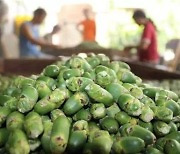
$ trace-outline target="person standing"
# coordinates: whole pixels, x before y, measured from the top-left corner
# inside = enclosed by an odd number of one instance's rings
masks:
[[[41,52],[40,47],[43,48],[43,47],[52,48],[56,49],[60,47],[49,42],[44,40],[45,39],[40,38],[38,30],[38,26],[42,24],[46,16],[46,12],[44,9],[40,8],[39,8],[35,10],[34,13],[32,20],[30,22],[26,22],[21,25],[20,30],[19,40],[20,52],[21,57],[30,57],[43,58],[47,58],[52,56],[50,55],[48,55]]]
[[[5,23],[6,23],[8,19],[7,18],[8,11],[8,7],[6,3],[4,1],[0,0],[0,57],[5,57],[6,53],[3,47],[2,40],[2,38],[4,30]]]
[[[135,46],[130,46],[125,48],[125,49],[123,50],[128,51],[133,48],[136,48],[138,52],[139,61],[155,64],[157,64],[159,61],[159,55],[157,49],[157,40],[156,27],[152,21],[151,19],[147,18],[145,12],[141,10],[136,10],[133,15],[133,18],[138,25],[144,27],[143,32],[141,37],[141,41],[139,45]]]
[[[81,26],[83,27],[83,31],[82,29],[81,33],[82,31],[83,41],[95,41],[96,33],[96,25],[95,20],[90,17],[90,13],[91,13],[89,9],[84,9],[83,12],[83,14],[85,18],[85,20],[84,20],[78,24],[78,27]]]

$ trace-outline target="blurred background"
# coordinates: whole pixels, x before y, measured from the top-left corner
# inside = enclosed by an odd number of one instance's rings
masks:
[[[140,40],[143,29],[142,27],[137,25],[132,18],[134,10],[141,9],[146,13],[147,17],[151,18],[155,24],[157,29],[157,33],[158,51],[161,58],[159,63],[165,65],[173,60],[175,57],[179,41],[180,31],[179,24],[180,26],[180,18],[179,14],[180,6],[180,0],[125,0],[74,0],[30,0],[6,0],[0,1],[1,27],[1,39],[2,45],[5,51],[1,50],[1,58],[19,58],[20,55],[18,47],[19,35],[19,31],[22,23],[31,20],[33,16],[33,11],[39,7],[45,9],[47,13],[46,19],[44,21],[39,27],[39,32],[42,37],[52,31],[53,26],[58,24],[60,27],[60,31],[52,37],[52,43],[61,46],[61,49],[80,47],[87,48],[99,48],[112,49],[120,52],[123,51],[124,47],[128,45],[136,45]],[[95,39],[96,43],[94,44],[87,42],[84,43],[81,33],[77,28],[77,24],[81,22],[84,18],[82,11],[88,8],[91,12],[91,17],[95,20],[96,26],[96,34]],[[132,55],[136,51],[132,50]],[[58,52],[54,55],[57,56]],[[59,50],[59,56],[61,53]]]

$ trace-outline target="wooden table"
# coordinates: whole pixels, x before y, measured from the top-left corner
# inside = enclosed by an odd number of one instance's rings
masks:
[[[40,73],[43,69],[45,67],[50,64],[51,64],[58,60],[56,59],[3,59],[5,60],[0,60],[0,73],[3,74],[11,74],[24,75],[28,76],[29,75],[36,74]],[[121,60],[129,64],[133,73],[135,73],[135,74],[143,79],[157,80],[168,79],[180,79],[180,72],[172,72],[165,70],[161,68],[156,68],[152,66],[148,65],[144,63],[136,62],[131,61],[127,59],[119,57],[119,60]],[[117,57],[116,55],[116,59],[117,61]]]
[[[57,59],[4,59],[2,60],[1,58],[0,63],[0,72],[3,74],[8,74],[23,75],[27,76],[29,75],[36,74],[40,73],[43,69],[45,67],[57,61]]]
[[[69,56],[69,57],[73,55],[73,54],[84,53],[94,53],[96,54],[103,53],[112,59],[113,59],[113,56],[116,55],[120,56],[123,53],[120,50],[108,48],[96,49],[88,49],[72,48],[65,48],[63,49],[62,47],[62,49],[50,51],[46,51],[45,53],[53,55],[57,57],[60,56]]]
[[[140,62],[132,61],[126,58],[119,58],[119,60],[126,62],[131,67],[131,71],[143,79],[155,80],[172,79],[180,79],[180,72],[175,72],[167,70],[168,69],[162,66],[158,65],[155,66]]]

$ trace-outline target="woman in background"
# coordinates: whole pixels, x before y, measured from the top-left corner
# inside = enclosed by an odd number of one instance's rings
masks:
[[[145,13],[141,10],[136,10],[133,15],[133,18],[138,25],[141,26],[141,25],[145,27],[144,28],[141,38],[141,41],[139,45],[135,46],[130,46],[125,48],[125,51],[128,51],[133,48],[137,48],[138,53],[139,61],[146,62],[154,64],[157,64],[159,61],[159,55],[157,49],[157,40],[156,31],[156,27],[152,21],[148,18],[147,18]]]

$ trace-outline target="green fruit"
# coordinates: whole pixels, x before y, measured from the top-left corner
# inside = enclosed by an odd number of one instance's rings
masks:
[[[140,126],[136,125],[132,126],[130,126],[127,130],[128,137],[129,136],[133,136],[141,138],[143,141],[144,139],[145,144],[147,145],[154,144],[156,139],[156,136],[150,131]]]
[[[122,109],[126,112],[129,114],[127,115],[138,116],[141,114],[142,110],[142,105],[140,101],[129,94],[124,94],[120,95],[120,96],[118,100],[118,102],[117,102],[121,109]]]
[[[103,103],[106,107],[107,105],[107,107],[112,105],[113,103],[113,96],[107,91],[98,85],[93,83],[94,84],[88,84],[90,85],[86,86],[85,91],[88,93],[89,97],[96,101],[100,103]]]
[[[126,112],[121,111],[119,112],[115,115],[115,119],[117,120],[120,125],[122,125],[130,122],[131,118]]]
[[[107,117],[103,118],[100,122],[100,125],[102,129],[107,130],[111,135],[111,133],[116,134],[118,132],[119,126],[118,122],[113,118],[111,117]]]
[[[61,116],[57,118],[54,122],[52,128],[50,140],[50,149],[52,153],[63,153],[65,150],[68,143],[70,127],[70,123],[67,117],[63,116]]]
[[[153,124],[154,131],[157,137],[158,136],[163,136],[167,135],[170,131],[171,127],[167,124],[165,122],[159,121],[155,121]]]
[[[77,112],[73,117],[74,122],[75,121],[80,120],[90,121],[92,116],[90,113],[89,109],[83,109],[83,108]]]
[[[180,144],[180,131],[175,131],[173,132],[172,132],[166,136],[166,138],[171,139],[173,139],[179,142]]]
[[[90,107],[90,112],[93,118],[96,119],[100,119],[104,117],[105,117],[106,113],[106,109],[104,105],[105,104],[99,103],[95,104],[91,104],[93,105]]]
[[[72,115],[79,111],[82,107],[83,109],[83,106],[87,105],[89,101],[87,94],[83,92],[76,92],[75,94],[68,99],[65,103],[63,107],[63,110],[66,115]]]
[[[110,83],[110,84],[106,86],[106,90],[110,93],[112,94],[110,95],[112,95],[115,102],[117,102],[120,95],[124,93],[127,93],[128,92],[123,86],[118,83]]]
[[[87,139],[87,135],[85,131],[72,131],[70,135],[67,147],[67,150],[71,153],[78,153],[78,152],[80,153],[83,148],[85,144]]]
[[[107,108],[106,107],[106,112],[107,116],[114,118],[117,113],[121,111],[120,110],[117,104],[115,102],[114,104]]]
[[[155,119],[160,120],[166,122],[170,122],[172,120],[173,116],[173,112],[169,109],[168,108],[159,106],[160,107],[155,107],[154,110],[153,109],[155,115]]]
[[[164,145],[164,150],[166,154],[179,154],[180,152],[180,143],[175,140],[171,139],[168,139],[166,142],[165,147]]]
[[[145,154],[164,154],[159,150],[157,149],[152,147],[148,147],[145,152]]]
[[[37,137],[43,133],[43,125],[42,120],[39,114],[35,112],[31,111],[33,112],[30,112],[26,115],[24,123],[24,128],[26,133],[29,138],[34,139],[39,138]]]
[[[153,124],[150,122],[146,123],[148,122],[144,122],[140,120],[138,121],[138,125],[139,125],[144,128],[152,132],[153,132]]]
[[[132,154],[140,152],[144,149],[145,145],[144,141],[141,139],[137,137],[127,136],[129,137],[123,137],[113,143],[112,149],[115,154],[125,153],[130,154]]]
[[[58,66],[56,65],[48,65],[44,70],[44,75],[50,77],[52,77],[53,78],[58,76],[60,71]]]
[[[83,77],[71,77],[70,79],[66,80],[66,85],[68,88],[70,90],[74,92],[79,91],[84,91],[85,87],[89,84],[94,82],[90,79]]]
[[[5,128],[0,128],[0,147],[3,147],[6,143],[8,139],[9,133],[9,131]]]
[[[155,145],[157,149],[163,152],[164,152],[164,147],[166,143],[166,139],[167,140],[164,136],[163,138],[159,138],[156,142]]]
[[[6,122],[6,126],[8,130],[19,129],[23,129],[24,119],[25,119],[23,114],[17,111],[16,111],[12,112],[12,113],[8,115]]]
[[[12,131],[11,130],[10,136],[9,134],[8,140],[6,144],[6,150],[11,154],[29,154],[30,150],[30,148],[27,138],[25,134],[22,130],[16,129]]]
[[[93,153],[105,154],[109,154],[112,146],[113,142],[111,138],[111,137],[107,131],[100,130],[96,130],[98,131],[95,131],[91,134],[90,134],[89,138],[90,148]]]

